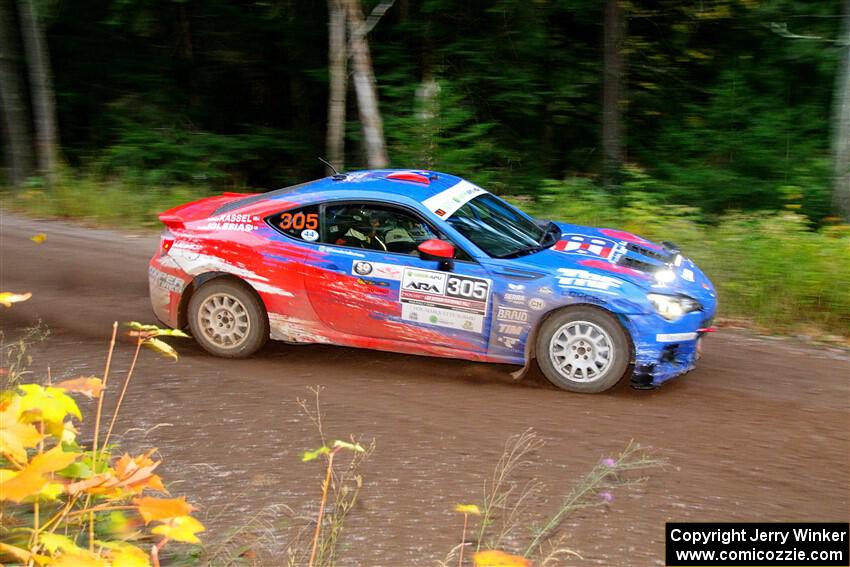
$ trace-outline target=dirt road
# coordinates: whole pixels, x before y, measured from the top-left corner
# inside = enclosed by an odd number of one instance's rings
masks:
[[[850,423],[849,364],[847,353],[722,331],[710,337],[697,371],[654,392],[636,392],[623,385],[608,395],[585,396],[556,391],[537,382],[513,384],[507,373],[513,368],[322,346],[272,345],[252,360],[213,360],[190,342],[177,343],[182,359],[176,364],[146,352],[118,424],[126,450],[155,445],[166,461],[161,470],[174,494],[187,494],[209,524],[211,545],[229,530],[245,524],[260,509],[264,519],[280,520],[282,504],[304,514],[314,509],[321,479],[320,463],[300,463],[300,452],[318,445],[313,428],[296,403],[309,385],[322,384],[327,433],[335,439],[357,433],[378,446],[366,469],[363,497],[345,530],[342,565],[432,565],[458,541],[462,519],[451,511],[456,503],[480,501],[482,483],[490,473],[507,437],[532,426],[548,443],[529,472],[547,483],[547,498],[536,503],[540,517],[554,510],[561,495],[598,461],[635,440],[670,461],[667,469],[654,471],[646,485],[618,491],[611,505],[583,512],[571,518],[566,544],[584,557],[569,564],[622,566],[663,565],[664,521],[848,520],[850,507]],[[59,222],[37,222],[3,214],[0,291],[32,291],[32,300],[0,313],[2,327],[10,336],[39,317],[54,331],[50,339],[34,349],[36,378],[50,365],[55,379],[101,372],[111,321],[154,321],[147,299],[147,261],[157,246],[156,237],[82,228]],[[262,552],[282,552],[282,540],[266,533],[258,544]],[[130,364],[131,348],[124,344],[116,356],[117,375]],[[49,236],[41,246],[29,240],[38,231]]]

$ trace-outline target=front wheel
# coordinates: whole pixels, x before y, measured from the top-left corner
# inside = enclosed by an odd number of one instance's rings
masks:
[[[252,355],[265,344],[269,336],[269,327],[264,307],[254,293],[243,284],[227,279],[215,279],[204,285],[193,294],[189,303],[189,322],[192,333],[197,342],[208,352],[217,356],[229,358],[243,358]]]
[[[536,348],[538,364],[546,378],[561,389],[585,393],[599,393],[614,387],[627,371],[631,356],[628,338],[625,331],[614,316],[602,310],[586,307],[575,307],[558,312],[547,319],[538,333]]]

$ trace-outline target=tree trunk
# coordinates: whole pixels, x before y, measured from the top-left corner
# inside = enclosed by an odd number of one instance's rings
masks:
[[[36,134],[36,150],[38,165],[41,174],[51,183],[55,181],[57,165],[57,134],[54,96],[50,63],[45,34],[32,0],[18,0],[18,7],[21,23],[21,31],[26,52],[30,78],[30,86]]]
[[[845,1],[842,35],[839,42],[841,53],[836,80],[833,107],[833,132],[832,136],[833,178],[832,203],[834,211],[846,222],[850,222],[850,0]]]
[[[345,0],[348,19],[353,70],[353,82],[357,99],[360,118],[367,155],[368,167],[374,169],[386,167],[388,163],[382,121],[378,106],[376,83],[367,40],[365,36],[365,24],[360,0]]]
[[[624,160],[623,123],[622,112],[624,72],[623,51],[625,35],[625,18],[617,0],[605,0],[604,27],[603,80],[602,137],[603,162],[602,169],[604,186],[609,189],[616,187],[619,182]]]
[[[329,85],[327,131],[326,145],[327,149],[327,158],[336,170],[340,171],[344,170],[345,128],[347,77],[346,16],[343,0],[328,0],[329,22]]]
[[[14,185],[21,185],[30,173],[32,164],[32,150],[26,110],[18,74],[19,55],[17,51],[17,43],[14,10],[11,0],[0,0],[0,120],[2,128],[6,162],[9,182]]]

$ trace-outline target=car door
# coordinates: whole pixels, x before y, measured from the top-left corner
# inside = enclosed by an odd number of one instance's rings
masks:
[[[412,343],[484,353],[487,347],[493,286],[486,270],[455,245],[456,257],[447,267],[445,262],[420,258],[417,246],[428,239],[447,239],[415,211],[399,206],[366,202],[326,203],[322,208],[322,243],[317,246],[310,262],[317,269],[312,272],[316,276],[305,282],[310,303],[323,325],[341,334],[363,338]]]

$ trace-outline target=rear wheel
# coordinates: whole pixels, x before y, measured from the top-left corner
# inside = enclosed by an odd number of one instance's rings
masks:
[[[189,325],[195,339],[206,351],[217,356],[232,358],[243,358],[252,355],[265,344],[269,336],[268,320],[263,306],[255,294],[243,284],[227,279],[221,280],[215,279],[205,284],[192,295],[189,304]]]
[[[630,360],[630,350],[627,334],[614,316],[602,310],[586,307],[575,307],[556,313],[547,319],[538,333],[536,348],[538,364],[546,378],[555,385],[566,390],[587,393],[597,393],[610,389],[626,374]]]

